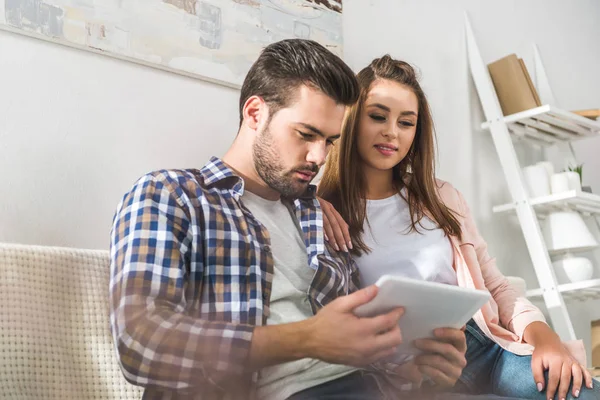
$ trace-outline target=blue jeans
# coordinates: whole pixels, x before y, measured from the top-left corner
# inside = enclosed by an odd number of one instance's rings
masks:
[[[288,400],[409,400],[510,400],[503,397],[488,395],[468,395],[457,393],[425,393],[417,391],[410,391],[400,392],[389,387],[382,387],[382,382],[379,382],[374,373],[363,371],[358,371],[349,375],[308,389],[295,394],[288,398]]]
[[[538,392],[531,368],[531,356],[519,356],[505,350],[490,339],[479,329],[472,319],[466,326],[467,354],[466,352],[467,365],[455,388],[455,392],[474,394],[488,393],[497,395],[531,399],[546,399],[545,391]],[[600,386],[596,381],[592,390],[583,385],[578,399],[583,400],[600,400]],[[574,399],[570,387],[567,399]],[[547,383],[547,370],[545,378]]]

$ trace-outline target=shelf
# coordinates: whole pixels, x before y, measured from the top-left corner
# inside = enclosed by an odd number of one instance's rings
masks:
[[[558,291],[561,292],[565,301],[570,300],[578,300],[580,301],[600,299],[600,279],[589,280],[575,283],[563,284],[557,286]],[[543,300],[543,288],[526,291],[526,296],[533,300]]]
[[[572,255],[584,253],[596,250],[598,247],[598,245],[595,246],[586,246],[573,248],[569,248],[556,250],[547,250],[551,257],[552,256],[564,256],[568,254],[574,254]]]
[[[573,190],[565,192],[531,199],[528,201],[534,208],[538,217],[544,218],[549,213],[555,211],[561,211],[566,209],[580,212],[585,214],[596,215],[600,215],[600,196],[595,194]],[[510,203],[493,207],[493,212],[498,213],[512,211],[516,209],[516,203]]]
[[[530,140],[543,145],[550,145],[559,142],[572,141],[600,135],[600,122],[595,121],[567,111],[548,105],[539,107],[503,117],[502,121],[507,123],[509,130],[514,137]],[[489,129],[493,121],[489,121],[482,124],[482,128]]]

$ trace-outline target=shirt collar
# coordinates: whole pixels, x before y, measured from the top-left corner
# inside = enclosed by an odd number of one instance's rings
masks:
[[[235,174],[236,173],[219,158],[213,156],[210,159],[200,171],[205,183],[207,186],[218,185],[232,190],[240,196],[242,196],[244,191],[244,182],[242,178]],[[306,191],[297,199],[302,200],[312,200],[316,198],[316,185],[309,185]],[[293,202],[296,199],[287,199]]]

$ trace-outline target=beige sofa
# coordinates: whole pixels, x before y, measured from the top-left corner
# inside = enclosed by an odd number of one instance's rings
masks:
[[[76,400],[93,399],[112,400],[141,399],[142,389],[126,382],[117,363],[109,328],[108,301],[109,275],[109,251],[85,250],[0,243],[0,399],[31,400],[45,399]],[[518,278],[512,278],[516,285],[524,290],[524,282]]]
[[[141,388],[131,385],[125,381],[118,365],[110,334],[108,309],[109,251],[98,251],[6,244],[0,244],[0,398],[4,400],[37,400],[42,399],[79,400],[92,399],[113,400],[139,399],[143,396]]]

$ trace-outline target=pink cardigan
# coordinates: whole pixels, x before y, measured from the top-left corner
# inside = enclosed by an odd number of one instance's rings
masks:
[[[457,275],[458,285],[464,287],[487,290],[491,293],[492,299],[477,312],[473,319],[484,334],[503,348],[517,355],[531,355],[534,347],[523,341],[523,333],[529,324],[536,321],[546,322],[543,313],[524,297],[519,297],[516,291],[498,269],[495,260],[488,253],[486,243],[479,233],[463,195],[449,183],[438,180],[439,194],[444,204],[456,213],[462,229],[462,239],[451,237],[454,250],[454,267]],[[576,360],[583,365],[587,365],[585,349],[581,340],[564,343]]]

